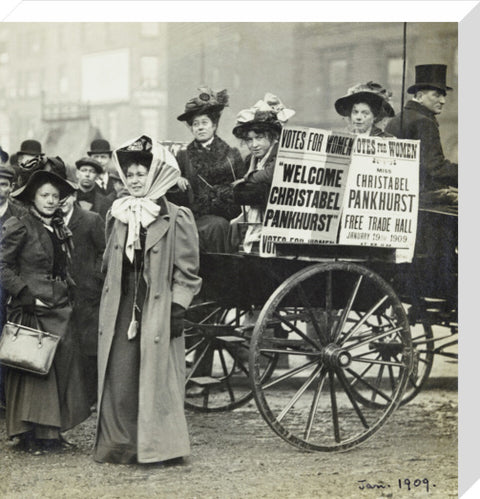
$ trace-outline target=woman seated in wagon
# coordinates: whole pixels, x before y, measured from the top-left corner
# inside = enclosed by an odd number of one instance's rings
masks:
[[[263,215],[268,194],[272,181],[278,149],[278,142],[283,127],[296,112],[285,107],[278,97],[270,93],[266,93],[263,100],[259,100],[253,107],[241,111],[237,116],[237,121],[232,133],[246,145],[250,153],[245,159],[245,164],[248,170],[244,178],[235,185],[234,190],[238,193],[236,197],[239,202],[246,205],[240,215],[231,222],[231,244],[233,248],[238,248],[242,241],[242,223],[247,223],[247,228],[243,240],[242,249],[247,253],[258,251]]]
[[[389,103],[392,93],[377,83],[370,81],[366,83],[360,83],[348,89],[347,94],[343,96],[335,101],[335,108],[337,112],[347,120],[347,126],[345,131],[360,135],[383,137],[392,137],[392,135],[382,130],[381,123],[395,115],[394,109]]]

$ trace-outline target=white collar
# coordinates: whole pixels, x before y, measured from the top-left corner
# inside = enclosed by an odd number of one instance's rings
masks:
[[[63,216],[65,224],[65,225],[69,226],[68,225],[71,219],[74,209],[74,207],[73,206],[69,213]]]
[[[211,136],[213,137],[206,142],[203,142],[201,143],[202,147],[206,148],[211,145],[215,137],[216,136]]]
[[[96,180],[97,184],[101,185],[102,184],[102,180],[105,184],[108,182],[109,175],[108,172],[104,172],[100,174],[99,174]]]

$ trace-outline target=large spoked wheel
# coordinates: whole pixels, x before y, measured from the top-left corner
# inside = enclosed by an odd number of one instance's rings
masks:
[[[224,307],[215,302],[207,302],[194,305],[187,312],[187,325],[185,331],[187,373],[186,377],[185,408],[201,412],[214,412],[231,410],[246,404],[253,396],[249,383],[248,351],[254,322],[258,316],[258,311]],[[274,353],[262,355],[261,368],[262,376],[267,376],[273,371],[277,357]]]
[[[250,365],[252,389],[259,411],[272,429],[287,442],[299,448],[311,451],[333,451],[346,450],[359,444],[379,430],[401,401],[412,365],[412,345],[409,324],[403,306],[391,286],[375,273],[359,265],[343,262],[334,262],[314,265],[298,272],[283,282],[271,296],[261,312],[252,336],[250,350]],[[288,368],[283,370],[277,368],[267,380],[262,377],[260,357],[270,354],[288,357]],[[270,331],[280,324],[285,334],[281,337],[271,335]]]
[[[424,322],[422,325],[418,325],[422,330],[412,332],[413,355],[412,369],[408,379],[404,395],[401,402],[402,405],[407,403],[414,399],[423,388],[430,375],[434,359],[434,337],[432,327],[428,322]]]

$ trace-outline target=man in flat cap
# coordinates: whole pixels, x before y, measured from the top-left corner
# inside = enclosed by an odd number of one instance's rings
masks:
[[[101,193],[109,198],[116,199],[116,192],[113,185],[113,180],[111,179],[108,167],[111,161],[112,153],[109,142],[103,139],[96,139],[91,142],[90,149],[87,153],[88,156],[98,161],[102,167],[102,173],[98,175],[96,182]]]
[[[77,170],[77,177],[79,188],[77,195],[77,200],[81,207],[86,210],[98,213],[104,220],[113,200],[102,194],[98,188],[96,182],[97,177],[103,172],[102,165],[96,160],[90,157],[84,157],[75,162]]]
[[[439,126],[436,116],[440,114],[446,101],[447,92],[453,89],[446,85],[446,66],[439,64],[429,64],[415,66],[416,75],[415,83],[406,90],[414,97],[405,105],[404,110],[390,121],[385,131],[399,138],[420,140],[420,206],[438,203],[447,204],[455,204],[457,200],[458,174],[458,165],[446,159],[444,155],[440,139]]]

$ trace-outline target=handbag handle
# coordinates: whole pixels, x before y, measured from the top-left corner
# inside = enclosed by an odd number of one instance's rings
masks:
[[[32,314],[35,320],[36,330],[38,334],[38,348],[41,348],[42,346],[43,341],[44,333],[41,328],[36,314],[35,312]],[[23,311],[20,316],[20,322],[23,323],[24,316]],[[20,328],[19,326],[14,333],[14,334],[15,339],[17,335]]]

